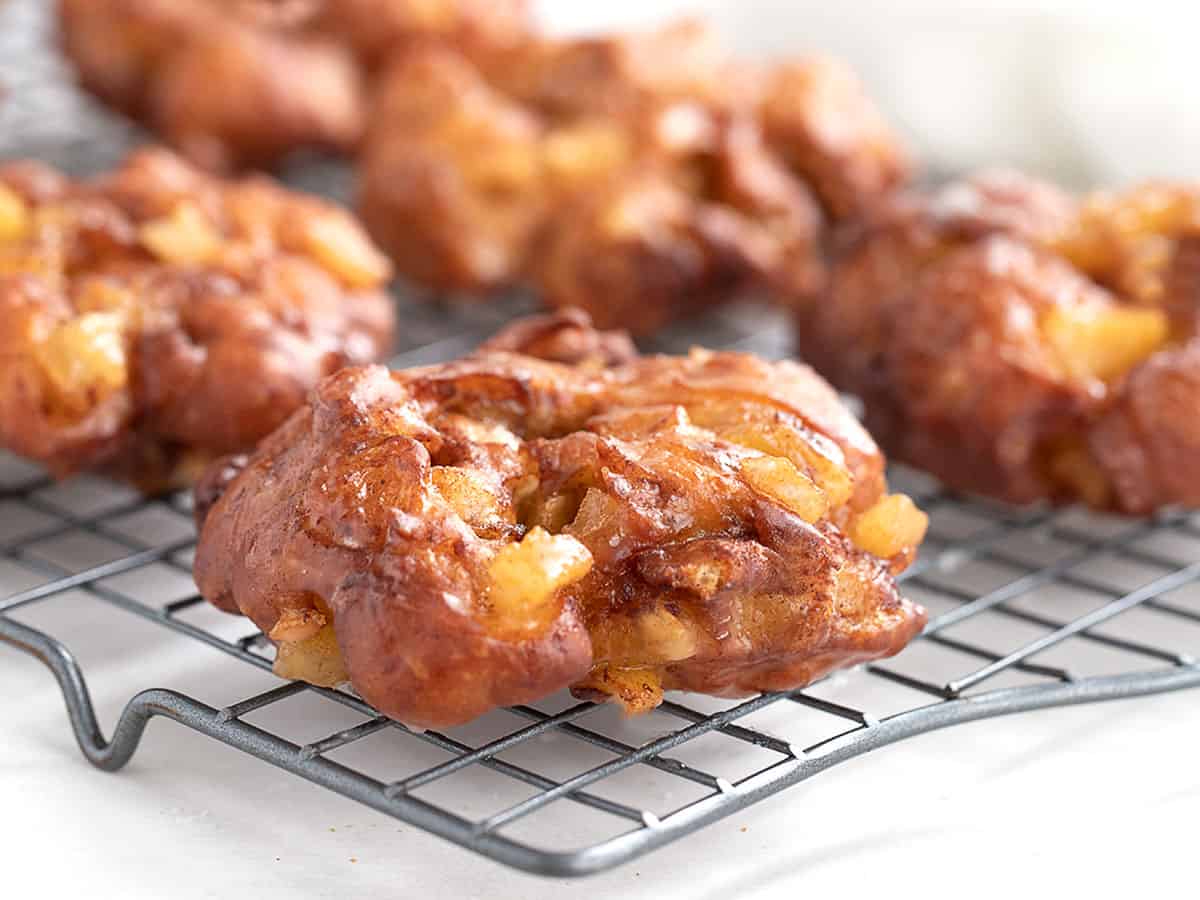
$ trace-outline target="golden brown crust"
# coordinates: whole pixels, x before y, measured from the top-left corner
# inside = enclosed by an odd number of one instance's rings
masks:
[[[1080,203],[1050,186],[1012,175],[991,175],[948,186],[935,194],[900,197],[844,244],[835,263],[827,296],[800,309],[798,331],[801,354],[839,386],[864,398],[870,430],[893,457],[927,469],[953,487],[1016,502],[1078,502],[1132,514],[1145,514],[1167,504],[1200,504],[1200,488],[1185,474],[1200,457],[1200,423],[1189,411],[1200,370],[1196,345],[1196,241],[1200,192],[1185,186],[1148,185],[1120,195],[1096,195]]]
[[[246,449],[283,421],[319,379],[343,365],[377,360],[390,346],[393,309],[381,287],[389,268],[350,217],[320,200],[288,192],[265,179],[224,182],[204,176],[166,152],[147,150],[134,154],[118,169],[92,182],[74,182],[34,162],[10,164],[0,170],[0,443],[65,475],[84,468],[107,468],[151,490],[189,479],[190,470],[212,456]]]
[[[881,458],[868,436],[812,370],[792,363],[769,364],[746,355],[695,351],[687,357],[640,357],[601,368],[589,353],[576,365],[538,359],[511,350],[563,347],[538,335],[573,334],[572,345],[603,345],[577,317],[518,324],[470,358],[443,365],[391,373],[380,367],[348,369],[322,382],[312,399],[246,461],[215,467],[199,489],[201,528],[195,574],[202,594],[221,608],[243,612],[280,643],[280,672],[327,683],[344,676],[379,710],[409,723],[437,726],[465,721],[494,706],[527,702],[567,686],[586,694],[612,696],[633,712],[655,706],[666,688],[692,689],[727,695],[798,687],[838,667],[895,653],[922,627],[924,612],[897,595],[893,575],[910,563],[926,522],[904,497],[885,494]]]

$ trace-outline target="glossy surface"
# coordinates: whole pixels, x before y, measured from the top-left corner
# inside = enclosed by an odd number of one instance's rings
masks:
[[[695,349],[688,357],[639,356],[605,368],[592,351],[610,341],[575,316],[520,323],[479,353],[457,362],[415,370],[348,369],[320,384],[310,404],[264,442],[250,460],[214,469],[199,490],[202,528],[195,573],[202,594],[225,610],[243,612],[268,633],[311,641],[305,610],[329,613],[352,685],[381,711],[410,724],[441,725],[469,720],[498,705],[528,702],[568,686],[588,696],[611,696],[632,712],[657,707],[664,689],[687,689],[729,696],[799,687],[838,667],[894,654],[922,627],[924,612],[898,596],[893,577],[911,562],[927,521],[910,503],[885,503],[882,457],[830,388],[805,367]],[[806,452],[774,455],[731,439],[758,426],[786,430]],[[544,361],[515,351],[524,339],[532,346],[582,348],[576,363]],[[318,667],[302,673],[288,648],[288,674],[320,682]],[[888,553],[882,557],[865,552],[847,534]]]

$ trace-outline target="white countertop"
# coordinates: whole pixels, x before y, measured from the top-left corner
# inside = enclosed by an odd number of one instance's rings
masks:
[[[83,761],[72,741],[56,686],[39,663],[0,647],[0,684],[4,685],[4,739],[0,743],[0,836],[7,896],[159,898],[253,897],[257,900],[351,897],[556,898],[564,896],[677,897],[857,896],[900,890],[899,896],[964,898],[1020,891],[1035,896],[1147,896],[1157,887],[1185,897],[1197,887],[1193,851],[1200,791],[1195,692],[1024,715],[926,736],[847,764],[617,871],[574,883],[521,875],[365,809],[167,722],[155,720],[131,766],[117,775],[98,773]],[[173,640],[142,659],[96,653],[91,670],[109,722],[119,699],[147,684],[193,686],[203,680],[214,653]],[[223,679],[238,670],[221,661]]]

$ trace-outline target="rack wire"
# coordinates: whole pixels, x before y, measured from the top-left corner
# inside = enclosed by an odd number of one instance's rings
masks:
[[[1016,510],[958,496],[909,471],[891,474],[931,515],[931,536],[904,580],[904,591],[930,608],[932,621],[918,640],[898,658],[834,676],[805,690],[732,701],[673,695],[656,712],[626,721],[606,707],[560,697],[493,713],[482,724],[444,731],[416,731],[380,715],[351,692],[283,682],[233,703],[214,704],[180,691],[150,688],[131,698],[108,738],[101,728],[81,666],[61,639],[28,621],[32,611],[55,604],[103,611],[115,629],[130,615],[193,641],[236,666],[270,671],[273,647],[246,623],[211,611],[193,589],[164,591],[164,572],[188,586],[194,538],[187,496],[148,498],[90,479],[57,486],[35,469],[0,454],[0,640],[45,662],[60,684],[79,747],[99,769],[118,770],[132,758],[150,718],[164,717],[376,810],[511,866],[546,875],[583,875],[624,863],[861,754],[934,729],[1040,708],[1139,696],[1200,686],[1200,517],[1178,510],[1145,522],[1099,517],[1072,510]],[[11,0],[0,8],[0,77],[12,98],[0,110],[0,158],[34,154],[79,171],[108,164],[138,135],[97,110],[71,89],[46,42],[46,14],[40,3]],[[475,344],[507,318],[531,307],[520,297],[492,304],[430,303],[399,296],[403,333],[395,365],[421,364],[452,357]],[[786,330],[769,310],[740,305],[674,328],[654,348],[675,351],[695,342],[780,356],[787,352]],[[339,711],[341,725],[318,737],[298,737],[273,724],[270,712],[301,697]],[[310,161],[291,173],[291,180],[336,196],[345,176],[337,166]],[[388,736],[387,765],[403,773],[370,771],[359,749]],[[496,802],[464,805],[463,793],[438,790],[453,781]]]

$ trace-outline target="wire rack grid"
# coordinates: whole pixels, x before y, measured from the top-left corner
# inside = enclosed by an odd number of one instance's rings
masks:
[[[908,471],[892,475],[932,515],[931,535],[903,586],[931,610],[931,622],[919,640],[896,659],[835,676],[801,691],[730,701],[674,695],[653,714],[625,721],[607,707],[561,697],[493,713],[481,724],[442,732],[413,730],[380,715],[350,691],[281,682],[236,702],[216,704],[176,690],[148,689],[130,699],[108,738],[101,728],[81,666],[63,641],[29,621],[35,610],[57,604],[105,611],[118,629],[132,615],[225,656],[228,666],[271,670],[273,648],[260,632],[209,609],[190,585],[191,515],[187,496],[145,498],[89,478],[58,486],[24,463],[0,455],[0,640],[45,662],[60,685],[79,746],[94,766],[116,771],[132,758],[149,719],[162,716],[353,800],[511,866],[545,875],[583,875],[616,866],[863,753],[930,730],[1027,710],[1200,687],[1200,518],[1178,510],[1145,522],[1095,517],[1075,511],[1015,510],[957,496]],[[71,88],[48,45],[46,8],[28,0],[11,0],[0,8],[0,77],[12,98],[0,108],[0,157],[39,156],[81,172],[105,165],[137,138],[136,132],[93,108]],[[455,356],[531,305],[520,297],[492,304],[432,303],[399,296],[403,329],[396,366],[422,364]],[[693,343],[750,350],[774,357],[787,353],[786,327],[768,310],[740,305],[676,327],[653,348],[676,351]],[[271,711],[302,697],[339,712],[339,726],[318,737],[298,737],[272,724]],[[339,166],[310,161],[289,174],[292,181],[338,197],[345,179]],[[452,781],[493,801],[469,806],[437,789]],[[385,736],[385,748],[357,753]]]

